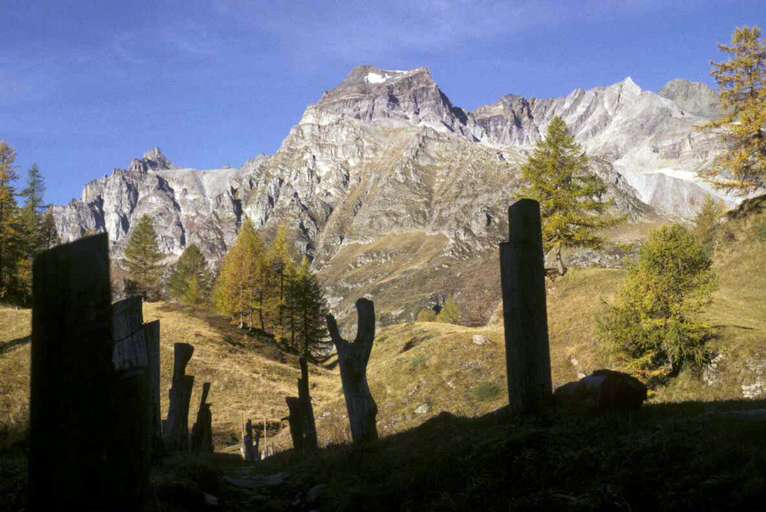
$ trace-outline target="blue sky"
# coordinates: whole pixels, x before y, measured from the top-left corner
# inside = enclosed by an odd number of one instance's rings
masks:
[[[79,196],[85,182],[111,172],[156,145],[177,165],[201,168],[236,166],[261,153],[273,153],[309,104],[340,82],[354,66],[367,63],[394,70],[428,66],[437,82],[454,103],[470,110],[510,93],[542,97],[563,96],[576,87],[607,85],[631,76],[644,89],[659,90],[668,80],[679,77],[710,83],[709,60],[720,58],[715,44],[727,42],[736,25],[757,25],[766,28],[766,0],[675,1],[671,0],[531,1],[433,0],[339,1],[242,1],[235,0],[129,1],[0,0],[0,137],[17,149],[19,171],[23,174],[34,161],[41,167],[48,183],[47,201],[62,203]]]

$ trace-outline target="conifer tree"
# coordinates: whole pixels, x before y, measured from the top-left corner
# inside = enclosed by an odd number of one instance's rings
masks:
[[[46,250],[51,248],[56,245],[60,244],[60,238],[58,234],[53,215],[51,210],[49,208],[43,215],[41,223],[40,236],[41,249]]]
[[[705,343],[711,336],[710,326],[698,320],[699,313],[710,300],[717,283],[710,257],[687,229],[679,225],[669,225],[656,230],[641,249],[638,263],[632,267],[616,301],[598,321],[599,339],[625,363],[627,369],[642,376],[651,382],[661,382],[668,377],[675,375],[686,364],[699,369],[706,357]]]
[[[188,305],[199,305],[206,302],[211,280],[206,258],[195,244],[191,244],[184,251],[174,266],[168,281],[168,290],[172,298]]]
[[[726,114],[720,119],[705,126],[709,128],[722,128],[723,139],[729,148],[716,159],[713,166],[706,174],[715,185],[721,188],[746,194],[766,187],[766,47],[761,39],[761,29],[757,27],[740,27],[735,30],[730,45],[719,45],[719,49],[729,56],[729,61],[713,64],[711,74],[718,84],[721,104]]]
[[[725,211],[724,205],[710,195],[708,195],[703,206],[697,214],[694,220],[694,224],[693,233],[698,243],[700,243],[708,254],[712,253],[715,235],[720,221]]]
[[[561,118],[555,116],[548,127],[545,139],[538,142],[534,150],[522,168],[522,175],[528,186],[521,195],[537,200],[540,204],[543,226],[543,240],[548,252],[553,251],[560,276],[567,271],[562,255],[562,248],[579,246],[598,247],[603,242],[597,231],[615,223],[616,219],[605,217],[605,211],[612,203],[601,199],[606,194],[606,186],[600,178],[588,171],[589,161],[583,150],[575,141]]]
[[[6,302],[17,302],[19,298],[18,266],[23,254],[23,246],[21,242],[21,230],[18,207],[15,197],[14,181],[17,177],[14,165],[15,159],[15,151],[4,141],[0,140],[0,301]]]
[[[128,282],[125,288],[141,295],[147,300],[154,300],[160,297],[161,291],[162,263],[163,255],[159,250],[156,233],[154,229],[152,219],[145,214],[139,220],[132,232],[124,253],[125,261],[128,272]]]
[[[328,347],[326,324],[324,318],[328,311],[323,289],[316,276],[311,270],[309,260],[305,257],[303,262],[291,277],[288,284],[286,306],[292,348],[299,351],[307,358],[313,357],[313,353]]]
[[[278,337],[284,337],[286,320],[285,316],[286,308],[286,293],[289,277],[295,270],[295,264],[290,254],[288,243],[286,226],[282,225],[278,229],[275,237],[267,253],[265,264],[263,268],[267,291],[266,309],[274,327],[275,333]]]

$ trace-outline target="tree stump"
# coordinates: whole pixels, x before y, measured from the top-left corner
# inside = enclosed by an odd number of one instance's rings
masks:
[[[210,408],[210,404],[206,403],[211,384],[207,382],[203,384],[203,390],[196,421],[192,429],[191,440],[191,451],[198,453],[212,453],[214,450],[212,438],[212,416]]]
[[[174,366],[172,386],[169,392],[169,409],[163,432],[165,448],[170,451],[187,451],[189,446],[189,437],[188,418],[191,394],[195,377],[185,375],[186,367],[193,354],[194,346],[184,343],[175,343],[174,348]]]
[[[552,392],[547,316],[544,261],[539,203],[530,199],[522,199],[509,207],[509,241],[500,244],[501,277],[509,401],[513,410],[520,412],[534,412],[550,399]]]
[[[29,477],[29,509],[33,511],[48,510],[51,502],[60,510],[107,510],[112,508],[115,489],[112,470],[107,470],[112,448],[113,411],[112,402],[114,383],[110,277],[107,234],[100,234],[62,245],[41,253],[34,259],[33,268]]]
[[[367,380],[366,370],[371,352],[375,334],[375,326],[374,305],[372,301],[360,297],[356,302],[356,306],[358,317],[358,325],[357,334],[354,342],[350,343],[341,337],[335,318],[331,314],[326,317],[329,332],[337,350],[342,384],[348,412],[353,442],[360,443],[376,440],[378,436],[376,426],[377,407],[371,394]]]

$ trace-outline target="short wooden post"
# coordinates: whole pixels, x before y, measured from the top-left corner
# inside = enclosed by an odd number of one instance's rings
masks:
[[[253,431],[252,422],[249,418],[243,427],[242,444],[240,450],[243,461],[250,462],[256,461],[256,452],[253,445]]]
[[[112,441],[113,416],[112,401],[114,384],[110,278],[107,234],[100,234],[55,247],[38,255],[33,263],[33,302],[32,325],[29,475],[29,511],[49,510],[51,502],[59,510],[108,510],[113,508],[114,477],[108,467]]]
[[[172,385],[169,394],[169,405],[168,414],[163,433],[165,448],[170,451],[187,451],[189,446],[189,437],[188,418],[190,401],[194,380],[193,376],[185,375],[186,367],[193,354],[194,346],[184,343],[175,343],[174,348],[174,367]]]
[[[210,404],[206,403],[208,395],[210,390],[211,384],[206,381],[203,385],[203,391],[195,423],[192,429],[191,438],[191,451],[199,453],[213,453],[212,428],[212,416],[210,408]]]
[[[368,385],[366,370],[375,337],[375,326],[374,305],[372,301],[360,297],[356,302],[358,321],[357,335],[354,342],[350,343],[341,337],[335,318],[331,315],[327,315],[326,319],[329,332],[337,350],[342,384],[348,412],[353,442],[360,443],[376,440],[378,436],[376,424],[377,407]]]
[[[298,381],[299,400],[303,411],[303,418],[304,426],[303,430],[304,442],[303,447],[310,450],[318,448],[318,441],[313,406],[311,401],[309,379],[308,363],[305,357],[301,357],[299,362],[301,370],[301,377]]]
[[[509,241],[500,244],[500,256],[509,402],[513,410],[520,412],[534,412],[551,397],[552,389],[546,303],[545,275],[539,203],[530,199],[522,199],[509,207]]]

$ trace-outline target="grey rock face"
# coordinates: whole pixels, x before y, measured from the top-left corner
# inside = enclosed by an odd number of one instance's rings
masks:
[[[517,196],[520,166],[555,114],[562,116],[592,158],[593,170],[605,179],[619,211],[634,219],[652,211],[685,218],[692,215],[708,190],[695,176],[720,150],[714,137],[694,130],[711,109],[684,110],[673,98],[688,106],[706,104],[707,93],[700,88],[675,86],[667,98],[641,89],[629,79],[609,87],[575,91],[565,98],[539,100],[507,95],[498,102],[469,113],[453,105],[424,68],[392,72],[367,66],[357,68],[336,88],[307,109],[274,156],[256,158],[237,169],[194,170],[177,168],[156,148],[108,176],[86,184],[81,200],[53,209],[61,239],[69,242],[91,231],[109,231],[113,256],[120,259],[134,223],[144,214],[153,218],[163,251],[171,262],[191,243],[197,244],[209,259],[218,260],[230,246],[245,216],[268,231],[283,223],[293,231],[297,248],[316,259],[314,264],[329,287],[331,305],[340,317],[354,308],[348,297],[373,294],[385,320],[413,319],[423,300],[437,292],[454,295],[475,306],[464,314],[478,322],[492,313],[498,292],[490,284],[497,242],[506,236],[506,208]],[[469,289],[467,283],[485,279],[488,285]],[[397,306],[388,312],[386,293]],[[403,304],[400,297],[412,295],[411,304]]]
[[[680,79],[669,81],[658,94],[675,102],[680,108],[689,113],[707,118],[714,118],[721,117],[724,112],[720,104],[718,96],[714,90],[704,84]]]

